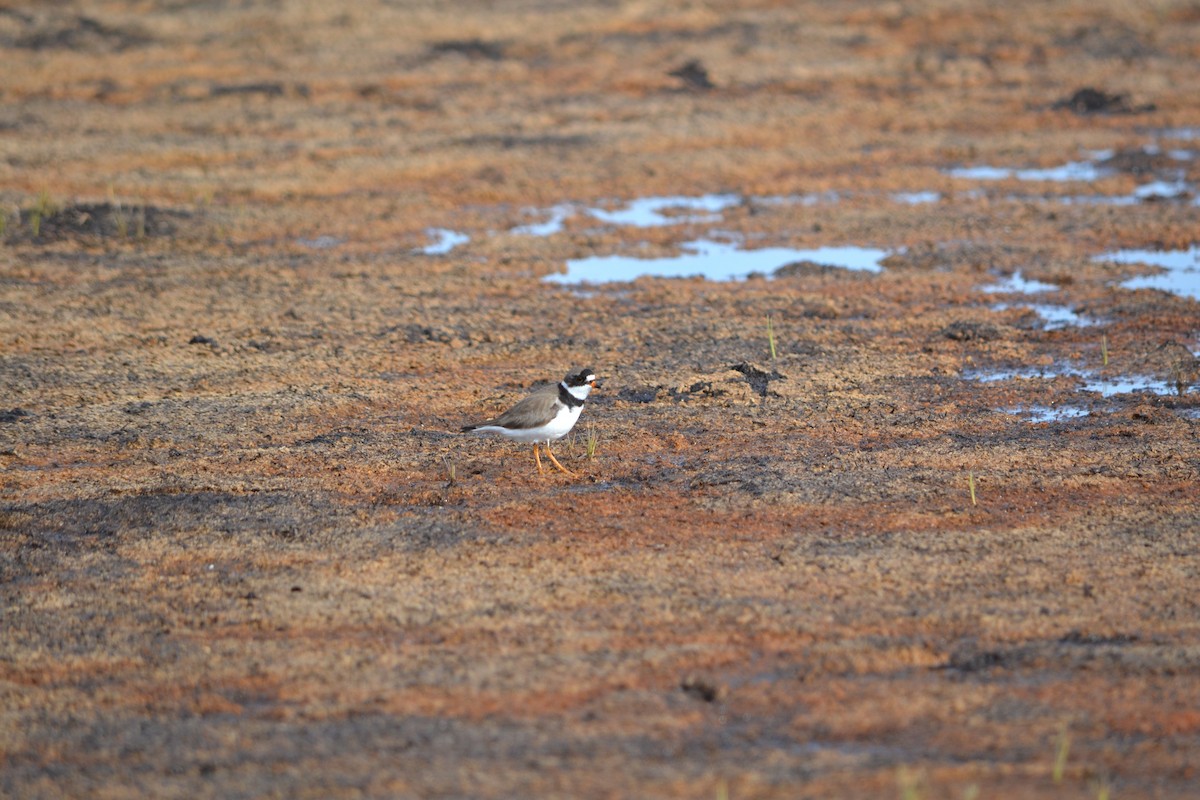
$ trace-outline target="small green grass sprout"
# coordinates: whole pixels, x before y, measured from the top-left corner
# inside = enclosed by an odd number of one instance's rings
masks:
[[[598,444],[598,438],[593,424],[589,423],[587,431],[586,448],[586,455],[589,460],[594,460]]]
[[[921,794],[920,790],[921,778],[920,774],[907,766],[901,766],[897,772],[897,781],[900,792],[900,796],[902,800],[920,800]]]
[[[123,239],[127,238],[128,232],[128,222],[122,205],[120,199],[116,197],[115,192],[112,185],[110,183],[108,191],[113,214],[116,226],[118,238]]]
[[[1060,784],[1063,779],[1070,746],[1070,738],[1066,723],[1061,723],[1058,734],[1056,738],[1056,750],[1055,759],[1052,771],[1052,779],[1055,784]]]
[[[773,326],[773,319],[772,315],[767,315],[767,332],[770,357],[773,361],[777,359],[777,354],[775,336]]]
[[[49,194],[46,190],[42,190],[39,194],[37,199],[30,211],[30,229],[34,238],[38,238],[40,234],[42,223],[46,218],[52,216],[57,210],[55,205],[51,199]]]
[[[33,210],[44,217],[50,216],[56,211],[56,207],[47,191],[43,189],[39,194]]]

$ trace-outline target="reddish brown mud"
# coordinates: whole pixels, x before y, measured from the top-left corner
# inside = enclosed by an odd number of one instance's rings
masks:
[[[1117,248],[1186,249],[1199,239],[1200,11],[1191,2],[919,3],[671,2],[352,3],[115,2],[11,3],[0,9],[0,204],[0,795],[15,797],[1027,797],[1192,797],[1200,777],[1200,392],[1200,304],[1188,296],[1121,285],[1156,268],[1094,259]],[[676,256],[687,242],[717,235],[754,247],[867,246],[891,252],[878,274],[808,263],[730,283],[650,277],[581,291],[542,280],[587,255]],[[590,365],[604,383],[555,455],[581,478],[537,474],[528,448],[455,431],[503,408],[536,383]],[[585,208],[618,208],[639,197],[719,194],[742,198],[716,216],[642,228],[603,223]],[[1086,181],[956,178],[953,168],[1050,169],[1091,159],[1104,167]],[[984,291],[1017,273],[1053,288],[1025,299]],[[1026,302],[1055,302],[1094,324],[1047,326]],[[568,204],[562,229],[541,237],[512,231]],[[1159,388],[1106,394],[1087,384],[1133,377]],[[444,255],[422,253],[443,228],[468,237]]]

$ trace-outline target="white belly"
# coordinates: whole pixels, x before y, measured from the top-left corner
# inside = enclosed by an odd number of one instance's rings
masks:
[[[479,431],[499,433],[512,440],[524,443],[546,442],[556,440],[566,435],[575,425],[582,410],[582,405],[572,408],[562,408],[556,416],[549,423],[537,428],[514,430],[493,426],[485,426],[475,429]]]

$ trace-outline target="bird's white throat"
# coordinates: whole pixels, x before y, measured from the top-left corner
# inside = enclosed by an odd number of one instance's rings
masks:
[[[572,387],[567,385],[565,382],[559,383],[570,395],[579,400],[586,400],[592,388],[590,384],[585,384],[581,386]]]

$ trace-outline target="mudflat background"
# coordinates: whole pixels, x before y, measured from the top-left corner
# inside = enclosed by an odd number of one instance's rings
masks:
[[[1194,293],[1139,287],[1166,274],[1155,265],[1099,256],[1126,248],[1188,252],[1200,232],[1200,7],[1193,2],[557,2],[195,2],[0,3],[0,788],[3,797],[1189,798],[1200,781],[1200,403],[1196,385],[1200,309]],[[680,257],[699,239],[735,249],[865,247],[887,252],[877,273],[798,258],[779,272],[729,282],[659,277],[580,287],[545,280],[589,256]],[[578,366],[604,381],[557,457],[581,476],[537,475],[527,448],[455,432]],[[641,198],[725,198],[713,212],[666,207],[654,226],[606,219]]]

